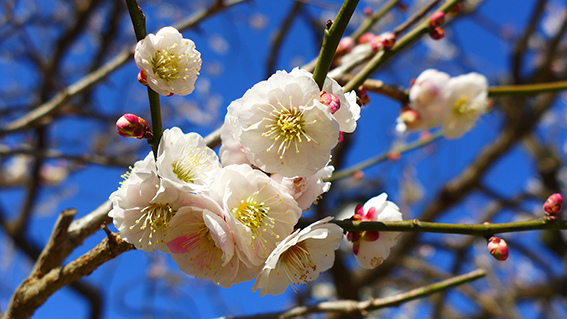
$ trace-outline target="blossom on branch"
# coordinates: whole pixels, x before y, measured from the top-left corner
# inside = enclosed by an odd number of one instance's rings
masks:
[[[338,226],[334,224],[327,224],[333,217],[328,217],[324,219],[316,222],[301,230],[298,229],[278,244],[268,257],[253,286],[252,291],[260,290],[262,296],[267,294],[274,295],[282,294],[291,283],[293,288],[295,284],[303,284],[314,281],[318,277],[320,273],[331,268],[334,262],[334,250],[338,249],[343,237],[342,229]]]
[[[199,52],[196,50],[194,42],[188,39],[184,39],[181,33],[173,27],[164,27],[155,34],[149,34],[143,39],[138,42],[135,51],[135,61],[138,68],[145,72],[144,80],[150,88],[162,95],[168,96],[173,94],[182,95],[188,95],[195,89],[194,84],[199,74],[202,61]]]
[[[164,131],[162,137],[158,150],[157,166],[160,176],[164,177],[181,184],[193,191],[204,191],[212,181],[214,175],[221,167],[219,160],[214,151],[207,146],[202,137],[198,134],[192,132],[185,135],[177,126]]]
[[[225,217],[229,226],[233,233],[237,247],[243,255],[243,262],[250,267],[261,265],[280,241],[291,233],[300,216],[302,211],[295,200],[276,183],[261,171],[253,169],[247,165],[230,165],[221,169],[217,174],[210,188],[210,196],[219,203],[225,211]]]
[[[204,195],[199,195],[199,200],[194,202],[191,206],[185,206],[179,209],[171,221],[171,226],[166,239],[167,245],[170,249],[172,258],[182,271],[197,278],[211,280],[216,284],[226,288],[238,283],[250,280],[255,277],[260,268],[247,268],[238,257],[232,232],[224,218],[222,209],[216,202]]]
[[[163,252],[169,253],[169,248],[164,244],[171,220],[180,208],[190,204],[195,200],[191,193],[186,192],[175,183],[167,179],[159,177],[156,171],[152,152],[144,160],[137,162],[132,170],[126,175],[127,179],[122,182],[121,187],[109,196],[113,206],[109,214],[124,240],[145,251],[159,250]]]
[[[276,172],[286,177],[309,176],[314,174],[327,165],[330,159],[330,153],[337,143],[339,135],[339,123],[326,106],[319,101],[320,91],[315,81],[309,76],[295,75],[282,71],[278,71],[267,80],[258,83],[246,92],[242,98],[231,103],[228,108],[227,118],[231,117],[235,118],[224,123],[233,126],[230,130],[234,133],[249,161],[254,165],[266,172],[271,173]]]
[[[332,166],[326,166],[310,177],[295,177],[289,178],[276,173],[271,175],[270,177],[281,185],[287,190],[289,194],[293,196],[302,210],[308,209],[317,199],[320,195],[328,191],[331,186],[331,182],[324,182],[324,179],[331,177],[334,167]]]
[[[444,105],[441,92],[451,77],[446,73],[431,69],[427,69],[419,75],[410,89],[409,93],[409,97],[411,108],[419,114],[420,129],[426,129],[439,126],[441,122],[441,118]]]
[[[400,232],[395,232],[385,231],[381,232],[377,231],[360,231],[356,232],[348,232],[347,239],[353,243],[353,252],[358,263],[364,268],[369,269],[373,269],[382,264],[385,259],[389,256],[390,250],[397,242]],[[365,203],[364,206],[358,205],[355,210],[355,214],[351,219],[354,221],[402,221],[402,216],[397,205],[387,200],[387,194],[383,193],[380,195],[372,198]]]

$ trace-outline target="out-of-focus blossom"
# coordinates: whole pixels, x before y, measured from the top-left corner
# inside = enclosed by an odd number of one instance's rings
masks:
[[[138,42],[135,51],[135,60],[137,67],[146,72],[146,77],[147,85],[159,94],[167,96],[172,94],[183,95],[188,95],[195,89],[194,85],[199,73],[202,61],[199,52],[196,50],[194,42],[188,39],[184,39],[181,33],[173,27],[164,27],[155,34],[149,34],[143,39]]]
[[[443,134],[446,138],[451,139],[459,138],[473,127],[480,116],[488,110],[488,81],[483,75],[476,73],[470,73],[468,74],[451,78],[445,86],[442,93],[442,97],[445,104],[442,118]]]
[[[389,256],[390,250],[397,242],[400,232],[395,232],[363,231],[357,232],[348,232],[347,239],[353,243],[353,252],[358,263],[364,268],[369,269],[373,269],[382,264],[385,259]],[[354,221],[402,221],[402,216],[397,205],[387,200],[387,194],[383,193],[380,195],[372,198],[363,205],[365,206],[358,205],[355,209],[355,214],[351,219]]]
[[[339,246],[343,237],[343,233],[341,228],[334,224],[327,224],[333,217],[329,217],[312,224],[301,230],[297,230],[282,241],[278,245],[271,253],[267,259],[254,284],[252,291],[260,290],[262,296],[267,294],[274,295],[283,294],[289,285],[302,284],[313,281],[318,277],[320,273],[332,267],[334,260],[334,252]]]
[[[450,77],[447,73],[441,72],[434,69],[427,69],[419,75],[410,89],[409,94],[409,99],[413,110],[417,112],[420,123],[419,128],[428,128],[435,127],[440,125],[444,105],[442,97],[442,91],[449,81]],[[406,123],[410,129],[417,128],[417,126],[410,126]],[[413,123],[413,121],[408,122]]]

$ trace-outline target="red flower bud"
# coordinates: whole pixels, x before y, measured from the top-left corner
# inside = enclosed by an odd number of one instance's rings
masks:
[[[369,32],[362,34],[358,39],[358,44],[361,44],[371,42],[374,37],[374,34],[370,32]]]
[[[349,37],[344,37],[340,41],[336,51],[335,56],[341,56],[346,54],[350,52],[355,45],[353,38]]]
[[[492,256],[496,259],[500,261],[505,261],[508,257],[509,253],[507,244],[504,240],[497,237],[491,237],[488,241],[488,243],[487,248]]]
[[[434,40],[439,40],[443,38],[444,38],[445,33],[443,29],[440,27],[436,27],[432,29],[430,29],[429,33],[430,37]]]
[[[429,25],[433,28],[439,27],[440,26],[444,24],[445,20],[445,13],[443,12],[436,12],[430,16],[430,23]]]
[[[548,198],[544,204],[543,207],[547,219],[550,220],[556,220],[558,216],[562,209],[563,199],[561,194],[557,193],[555,193],[548,197]]]
[[[144,119],[137,116],[133,114],[128,113],[125,114],[117,120],[116,125],[118,132],[118,134],[124,137],[129,137],[141,139],[147,138],[151,133],[150,128],[148,124]]]
[[[396,36],[394,33],[390,32],[389,33],[385,33],[381,35],[382,41],[381,40],[384,50],[388,50],[392,48],[395,44],[396,40]]]
[[[337,96],[334,95],[325,91],[321,91],[320,96],[320,102],[328,107],[331,114],[333,114],[340,109],[340,101]]]
[[[137,78],[140,84],[145,85],[143,86],[148,86],[147,77],[147,72],[144,70],[142,70],[138,73]]]

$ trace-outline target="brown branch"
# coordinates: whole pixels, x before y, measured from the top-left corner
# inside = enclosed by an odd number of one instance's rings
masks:
[[[326,302],[322,302],[311,306],[301,306],[285,311],[250,316],[234,317],[227,317],[237,319],[261,319],[276,318],[280,319],[289,318],[293,318],[315,313],[365,314],[369,311],[375,310],[386,307],[397,306],[403,303],[420,298],[454,287],[458,286],[483,277],[486,275],[486,271],[482,269],[477,270],[429,285],[414,289],[410,291],[389,297],[378,299],[371,299],[366,301],[344,300]]]
[[[97,246],[82,256],[71,262],[66,266],[55,268],[40,278],[38,278],[32,275],[22,282],[12,297],[2,319],[17,318],[28,318],[32,316],[36,309],[40,306],[54,293],[61,288],[85,276],[90,275],[93,271],[106,262],[127,251],[134,249],[134,246],[124,241],[117,235],[112,239],[106,238]]]

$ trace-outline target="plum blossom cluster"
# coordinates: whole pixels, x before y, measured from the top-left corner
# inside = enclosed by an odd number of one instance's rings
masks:
[[[118,190],[109,196],[113,206],[109,214],[124,240],[145,251],[159,251],[170,254],[181,270],[197,278],[206,279],[224,287],[257,278],[252,290],[260,290],[261,295],[283,293],[289,285],[301,284],[315,280],[321,272],[330,268],[334,261],[334,252],[342,241],[344,231],[327,217],[300,230],[293,230],[304,210],[308,209],[331,185],[323,180],[331,176],[334,168],[329,165],[332,149],[339,143],[340,132],[353,132],[361,112],[353,92],[345,94],[338,83],[327,77],[321,90],[308,71],[295,69],[290,72],[278,71],[267,80],[256,84],[240,98],[230,103],[221,134],[222,144],[219,156],[206,145],[202,137],[196,133],[184,133],[177,126],[164,131],[156,154],[150,153],[142,160],[135,163]],[[142,69],[139,80],[162,95],[191,93],[201,62],[192,41],[183,39],[177,30],[167,27],[139,42],[136,51],[136,63]],[[117,121],[119,135],[147,139],[148,123],[130,114]],[[387,210],[391,208],[384,195],[365,206],[369,220]]]
[[[424,130],[436,127],[442,127],[443,135],[449,139],[459,138],[472,128],[480,116],[488,110],[488,83],[486,77],[477,73],[471,73],[451,78],[448,74],[432,69],[427,69],[419,75],[409,91],[409,108],[403,110],[398,119],[397,131],[404,132],[408,130]]]

